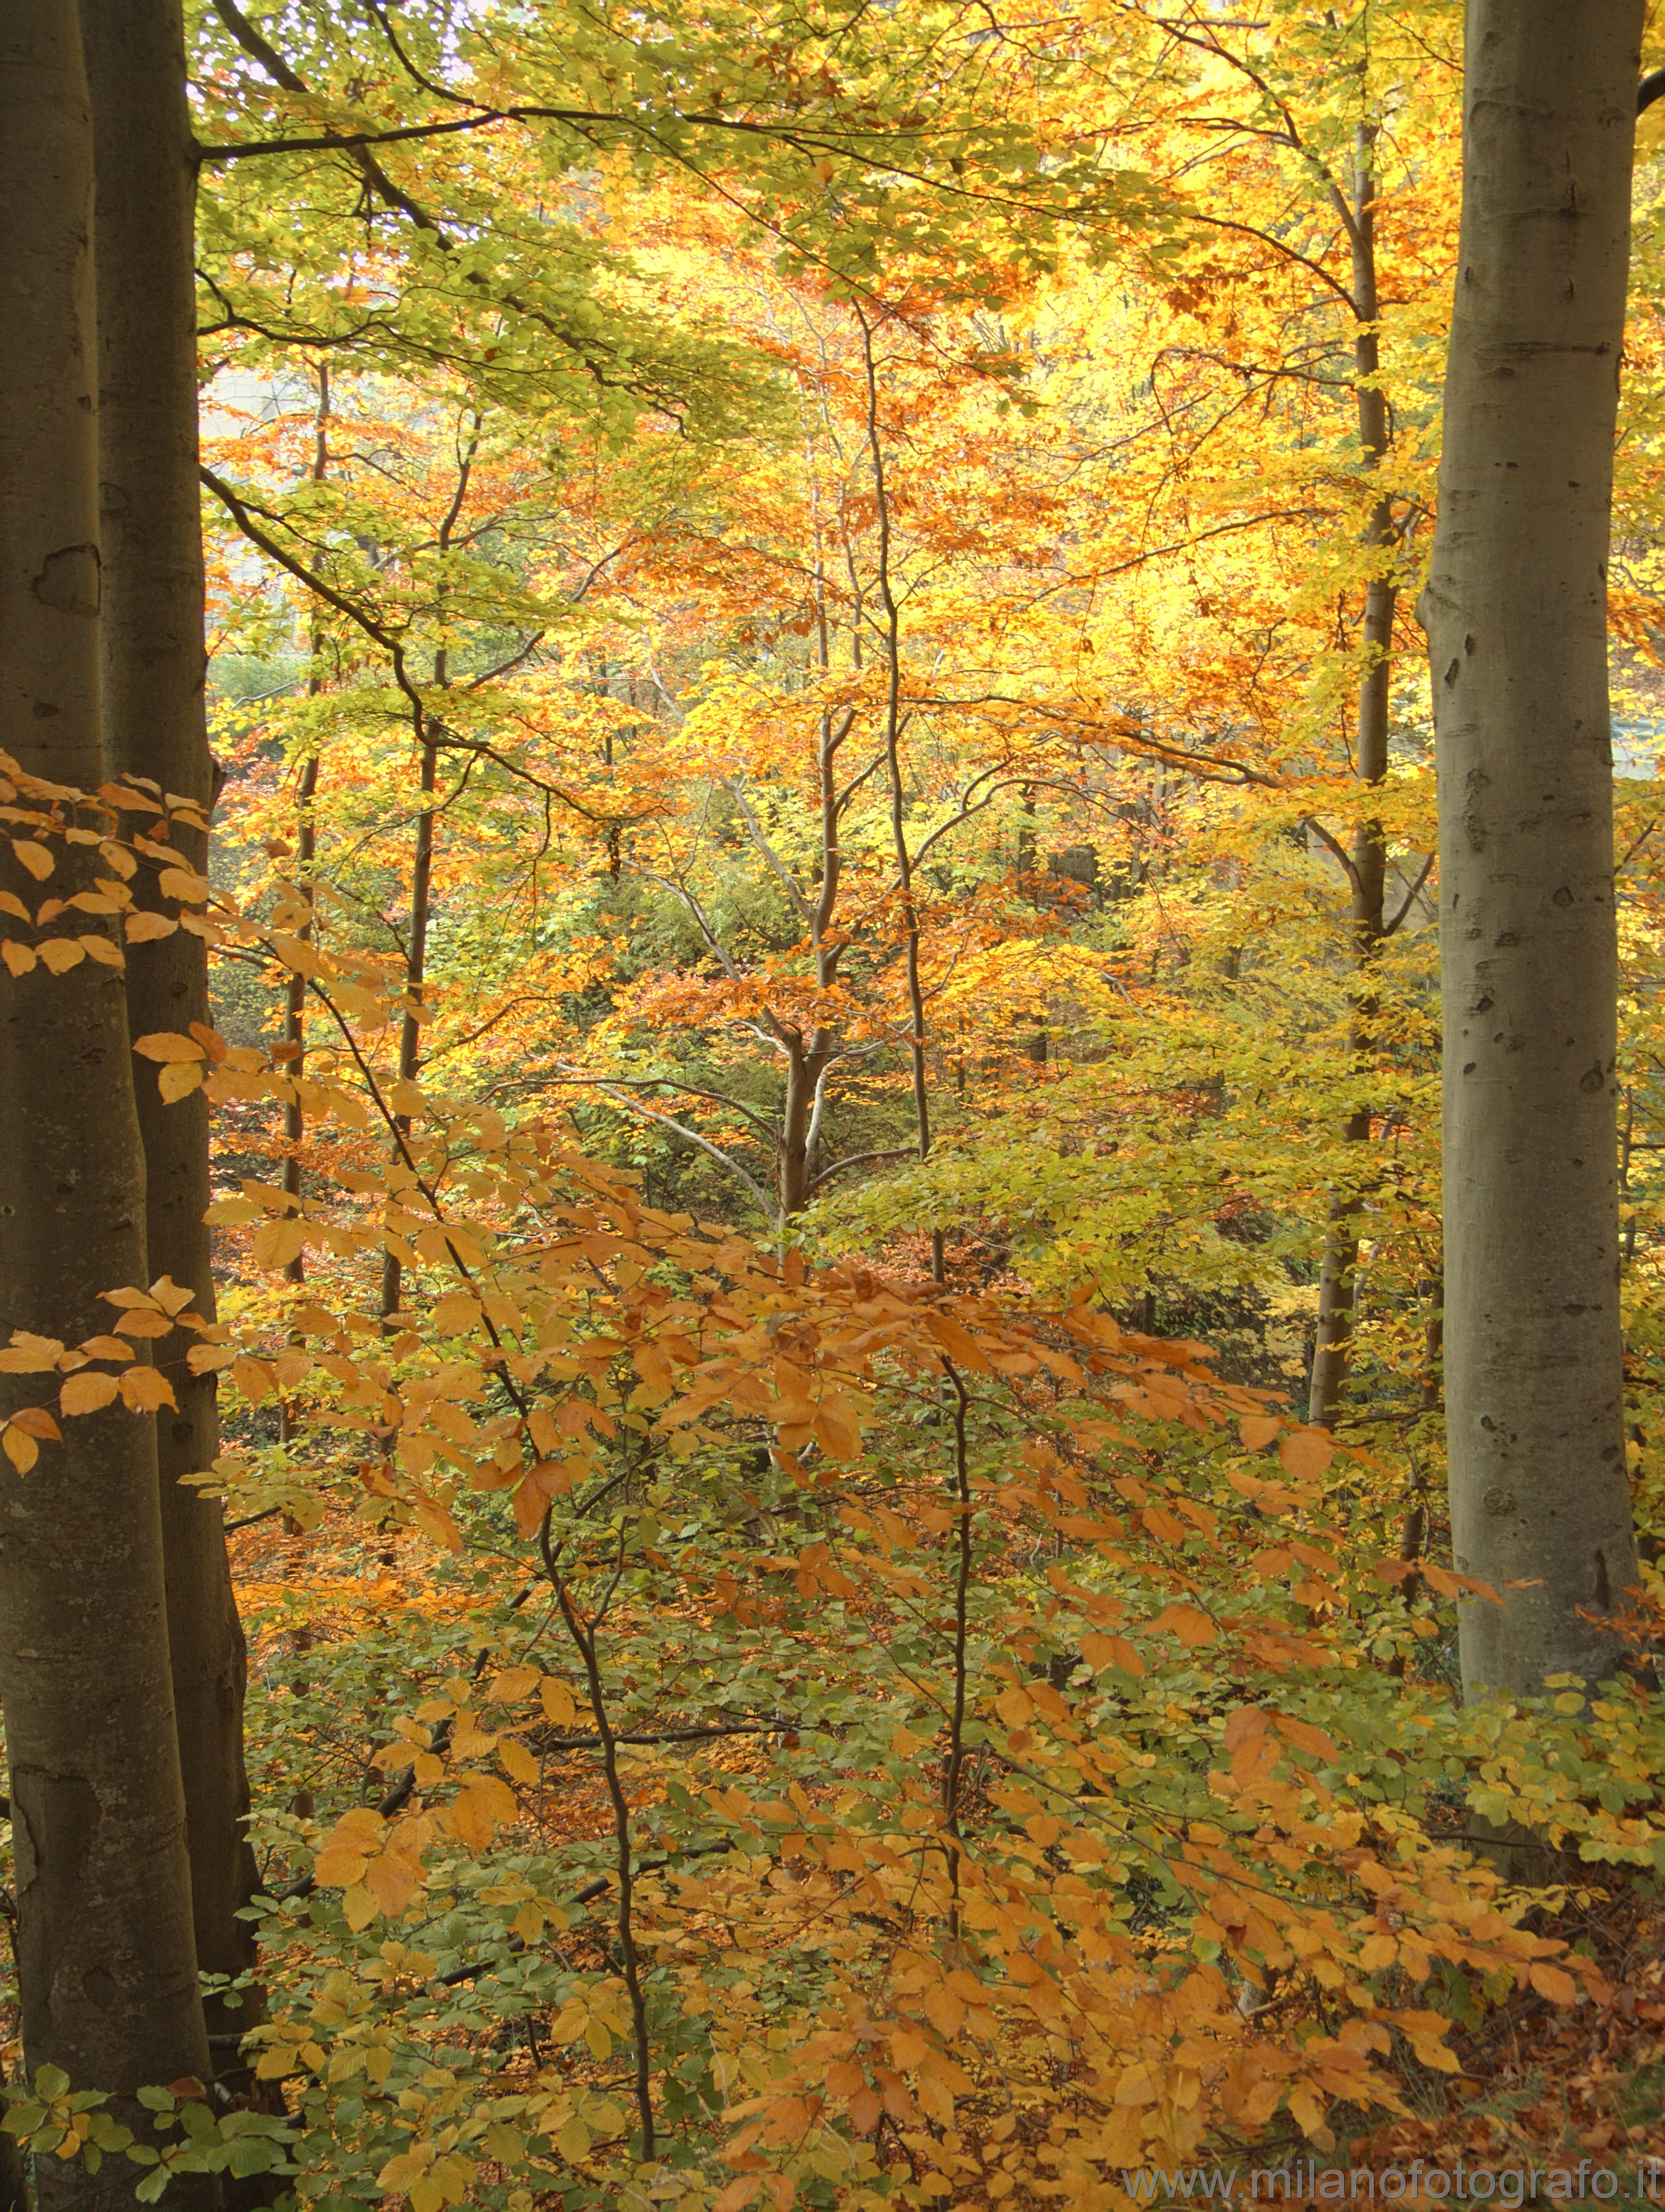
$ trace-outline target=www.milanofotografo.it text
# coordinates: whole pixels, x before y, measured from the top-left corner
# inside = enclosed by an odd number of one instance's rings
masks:
[[[1619,2196],[1625,2174],[1586,2158],[1574,2164],[1513,2167],[1432,2164],[1417,2159],[1406,2167],[1319,2167],[1312,2160],[1266,2168],[1123,2169],[1123,2186],[1137,2204],[1166,2203],[1183,2199],[1217,2200],[1239,2205],[1263,2204],[1456,2202],[1517,2207],[1542,2203],[1610,2202]],[[1639,2158],[1629,2195],[1665,2204],[1665,2159]]]

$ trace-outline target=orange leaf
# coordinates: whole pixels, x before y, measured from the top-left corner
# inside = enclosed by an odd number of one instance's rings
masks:
[[[33,1437],[61,1441],[61,1431],[51,1413],[42,1406],[21,1408],[11,1417],[12,1425]]]
[[[1574,2005],[1577,2000],[1577,1986],[1571,1976],[1561,1969],[1542,1961],[1534,1961],[1529,1968],[1529,1979],[1534,1989],[1554,2003],[1565,2006]]]
[[[1213,1642],[1217,1633],[1215,1625],[1208,1614],[1194,1607],[1182,1604],[1172,1604],[1150,1624],[1152,1632],[1171,1632],[1186,1645],[1200,1645]]]
[[[1272,1415],[1245,1416],[1240,1423],[1240,1437],[1244,1448],[1250,1450],[1259,1450],[1277,1437],[1283,1425],[1281,1417]]]
[[[16,940],[6,939],[0,943],[0,957],[13,976],[19,976],[32,970],[36,966],[36,956],[33,948]]]
[[[859,2134],[869,2134],[875,2129],[883,2113],[883,2107],[880,2099],[870,2087],[864,2087],[850,2100],[849,2111],[851,2122]]]
[[[66,1417],[91,1413],[112,1402],[118,1395],[118,1383],[116,1376],[102,1371],[85,1370],[71,1376],[64,1382],[59,1395],[60,1409]]]
[[[154,1060],[163,1062],[201,1060],[205,1057],[204,1048],[192,1038],[176,1032],[160,1031],[149,1034],[134,1040],[133,1051]]]
[[[1111,1666],[1136,1677],[1142,1677],[1147,1670],[1141,1656],[1132,1644],[1119,1636],[1091,1633],[1082,1638],[1082,1652],[1089,1665],[1096,1670],[1104,1666]]]
[[[145,910],[129,914],[124,921],[124,933],[128,942],[136,943],[160,939],[176,933],[179,926],[176,919]]]
[[[1279,1445],[1279,1457],[1287,1472],[1297,1480],[1306,1480],[1320,1478],[1331,1462],[1335,1449],[1332,1439],[1323,1430],[1309,1429],[1293,1429],[1282,1437]]]
[[[848,1401],[834,1396],[822,1401],[811,1425],[817,1443],[833,1459],[848,1462],[861,1457],[863,1436]]]
[[[153,1412],[164,1406],[177,1408],[177,1401],[170,1381],[154,1367],[141,1364],[129,1369],[119,1376],[119,1390],[124,1403],[133,1412]]]
[[[39,1455],[37,1443],[14,1423],[9,1422],[0,1435],[0,1447],[20,1474],[27,1473],[36,1462]]]
[[[30,1373],[55,1371],[58,1358],[65,1348],[59,1340],[43,1338],[21,1330],[13,1331],[9,1346],[0,1352],[0,1372]]]
[[[53,858],[44,844],[36,841],[12,840],[12,850],[20,862],[36,880],[43,880],[52,872],[55,865]]]

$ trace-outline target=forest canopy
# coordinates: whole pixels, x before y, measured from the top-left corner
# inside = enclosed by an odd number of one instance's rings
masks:
[[[1456,272],[1480,232],[1456,0],[188,0],[181,28],[196,323],[168,557],[111,471],[121,189],[99,169],[112,0],[82,0],[97,175],[103,750],[19,709],[0,726],[8,842],[0,917],[9,1040],[82,991],[125,1022],[148,1245],[58,1307],[7,1291],[5,1480],[42,1497],[57,1454],[152,1425],[205,2009],[172,2063],[126,2079],[47,2047],[21,1936],[5,2126],[33,2156],[40,2203],[1092,2209],[1191,2194],[1192,2172],[1318,2168],[1617,2174],[1648,2202],[1659,2106],[1665,1725],[1657,1686],[1665,1136],[1656,769],[1665,452],[1665,107],[1627,145],[1637,55],[1615,51],[1632,194],[1604,629],[1617,973],[1582,1111],[1615,1156],[1567,1237],[1567,1278],[1529,1285],[1552,1333],[1521,1400],[1595,1369],[1580,1332],[1616,1269],[1607,1474],[1637,1546],[1552,1592],[1596,1662],[1540,1637],[1511,1674],[1477,1673],[1480,1607],[1529,1618],[1541,1578],[1452,1542],[1442,1187],[1441,884],[1454,882],[1424,623],[1456,511]],[[1558,1511],[1597,1513],[1571,1417]],[[184,750],[163,759],[147,719],[165,679]],[[1514,1527],[1495,1468],[1469,1482],[1470,1509]],[[183,575],[187,617],[146,612],[142,592]]]

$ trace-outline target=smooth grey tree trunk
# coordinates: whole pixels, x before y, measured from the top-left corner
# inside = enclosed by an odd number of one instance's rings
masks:
[[[1612,465],[1627,268],[1631,177],[1643,0],[1468,0],[1464,93],[1463,204],[1432,571],[1423,599],[1438,732],[1444,1012],[1445,1367],[1454,1549],[1459,1570],[1491,1583],[1504,1605],[1471,1599],[1461,1607],[1464,1692],[1531,1693],[1558,1672],[1595,1680],[1613,1669],[1619,1647],[1601,1621],[1637,1578],[1623,1438],[1615,1136],[1616,971],[1607,624]]]
[[[215,794],[205,717],[204,592],[198,480],[193,179],[180,0],[79,0],[94,124],[100,356],[99,442],[103,572],[102,676],[106,754],[114,772],[147,776],[209,811]],[[179,1406],[158,1416],[158,1462],[174,1694],[189,1824],[197,1946],[203,1971],[235,1977],[254,1961],[252,1930],[239,1917],[257,1875],[245,1825],[250,1804],[242,1747],[245,1647],[231,1583],[220,1503],[182,1485],[181,1477],[209,1470],[219,1449],[215,1376],[191,1376],[179,1362],[168,1369]],[[147,1171],[147,1238],[151,1278],[170,1275],[213,1320],[208,1107],[201,1090],[167,1104],[148,1064],[138,1077],[137,1107]],[[128,950],[127,1003],[132,1036],[209,1021],[206,946],[183,930]],[[173,837],[193,869],[206,873],[206,837],[177,825]],[[224,2034],[254,2023],[254,2011],[212,2005],[210,2029]],[[152,871],[133,879],[139,904],[157,904]]]
[[[197,1975],[185,1817],[168,1653],[154,1421],[118,1405],[72,1420],[23,1477],[0,1464],[0,1666],[16,1865],[17,1938],[26,2066],[59,2065],[76,2086],[123,2093],[209,2070]],[[0,744],[32,773],[86,789],[102,782],[92,143],[75,0],[0,0]],[[19,1328],[74,1343],[112,1324],[101,1290],[147,1280],[144,1172],[120,969],[86,958],[64,974],[0,972],[0,1341]],[[128,2203],[140,2169],[110,2160],[95,2183],[76,2164],[44,2159],[37,2179],[43,2208]],[[99,866],[95,848],[58,846],[51,890],[66,897]],[[55,1377],[6,1375],[0,1412],[51,1398]],[[26,905],[47,894],[6,850],[0,873]]]

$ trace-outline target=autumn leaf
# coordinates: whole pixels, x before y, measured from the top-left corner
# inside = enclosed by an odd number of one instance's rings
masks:
[[[15,1421],[9,1421],[0,1434],[0,1447],[19,1474],[27,1474],[35,1464],[39,1455],[37,1443]]]
[[[91,1413],[114,1401],[118,1393],[118,1381],[115,1376],[98,1370],[82,1370],[67,1377],[59,1393],[60,1409],[66,1417]]]
[[[1214,1623],[1208,1614],[1194,1606],[1176,1603],[1169,1606],[1148,1625],[1152,1633],[1172,1633],[1186,1645],[1197,1646],[1213,1642],[1218,1632]]]
[[[1093,1632],[1081,1638],[1082,1653],[1088,1664],[1096,1670],[1105,1666],[1111,1666],[1136,1677],[1143,1677],[1147,1671],[1144,1661],[1135,1648],[1123,1637]]]
[[[15,1329],[8,1346],[0,1350],[0,1372],[23,1373],[53,1372],[65,1348],[62,1341]]]
[[[1288,1474],[1299,1480],[1315,1480],[1323,1474],[1334,1456],[1335,1448],[1333,1440],[1322,1431],[1308,1428],[1290,1430],[1280,1438],[1278,1456]]]
[[[174,1061],[164,1066],[160,1072],[158,1082],[160,1096],[166,1103],[175,1103],[199,1087],[203,1081],[204,1069],[199,1062]]]
[[[133,1051],[152,1060],[161,1062],[201,1061],[206,1057],[204,1047],[191,1037],[176,1032],[159,1031],[142,1036],[133,1042]]]
[[[125,1370],[119,1377],[119,1389],[122,1400],[130,1410],[139,1413],[155,1411],[165,1406],[177,1409],[177,1401],[171,1382],[155,1367],[147,1364],[137,1364]]]
[[[51,854],[45,844],[34,840],[12,840],[10,848],[16,858],[29,873],[38,880],[43,880],[53,872],[55,863]]]
[[[305,1232],[299,1220],[281,1217],[269,1220],[252,1237],[250,1249],[256,1265],[267,1268],[282,1267],[300,1255],[305,1247]]]

